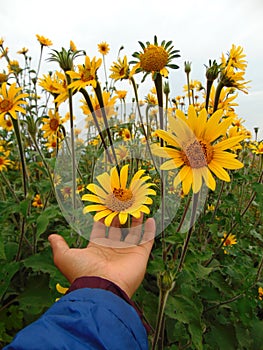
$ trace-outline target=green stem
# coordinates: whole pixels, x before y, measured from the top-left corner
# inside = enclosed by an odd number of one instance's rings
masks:
[[[146,140],[146,146],[149,153],[151,159],[155,168],[156,172],[158,172],[155,160],[153,156],[147,135],[144,125],[143,120],[141,113],[139,102],[138,93],[136,85],[136,83],[133,77],[131,77],[130,80],[132,84],[134,91],[136,104],[140,121],[141,126],[143,134]]]
[[[213,83],[213,81],[211,80],[207,80],[207,84],[206,95],[205,105],[206,111],[208,111],[209,103],[210,96],[211,90]]]
[[[180,258],[179,265],[178,263],[177,273],[182,271],[183,266],[187,251],[191,236],[194,230],[194,224],[196,216],[198,203],[199,197],[199,193],[195,193],[193,196],[193,203],[191,216],[190,223],[190,227],[188,231],[187,236],[184,242],[184,244]]]
[[[169,290],[163,291],[160,288],[159,301],[157,315],[157,320],[152,347],[152,350],[155,350],[159,340],[161,330],[164,317],[164,312],[169,294],[170,292]]]
[[[97,119],[96,114],[94,110],[93,105],[90,99],[88,92],[83,88],[79,90],[82,94],[85,100],[92,115],[94,123],[96,127],[98,132],[103,146],[106,153],[108,160],[109,158],[110,163],[112,163],[112,159],[103,135],[103,133]]]
[[[216,87],[215,97],[214,104],[213,113],[217,110],[219,102],[221,92],[224,86],[222,82],[220,81],[218,84],[217,89]]]
[[[17,141],[19,151],[20,159],[22,167],[22,179],[23,185],[24,197],[28,196],[27,195],[28,176],[27,172],[26,163],[24,152],[24,149],[21,136],[20,130],[20,126],[19,119],[14,119],[12,116],[12,120],[15,133]]]

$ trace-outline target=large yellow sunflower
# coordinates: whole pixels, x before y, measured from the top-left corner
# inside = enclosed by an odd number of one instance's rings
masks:
[[[24,114],[26,113],[25,109],[19,105],[26,104],[28,103],[22,99],[28,96],[28,94],[24,93],[20,93],[22,89],[23,88],[20,88],[16,87],[16,83],[11,84],[8,90],[7,88],[7,84],[8,83],[4,82],[1,87],[0,90],[0,119],[2,118],[8,113],[15,119],[17,119],[17,112],[20,112]]]
[[[222,119],[223,111],[221,110],[216,111],[209,119],[206,110],[203,108],[198,116],[192,104],[188,110],[188,117],[180,110],[176,110],[176,118],[169,116],[169,125],[170,131],[156,130],[158,136],[168,143],[166,147],[157,147],[152,150],[154,154],[164,158],[172,158],[161,165],[161,170],[171,170],[177,168],[181,168],[174,179],[174,187],[177,187],[181,182],[184,194],[188,194],[191,188],[195,194],[200,191],[203,181],[211,190],[215,190],[216,182],[212,173],[221,180],[229,182],[231,178],[225,169],[238,169],[243,167],[242,163],[236,159],[236,154],[226,151],[236,145],[246,137],[243,135],[221,139],[222,137],[226,137],[227,130],[232,122],[232,118],[228,118]]]
[[[100,185],[92,183],[87,186],[87,189],[93,194],[86,194],[82,196],[82,200],[97,203],[88,205],[83,210],[84,214],[91,212],[97,212],[94,217],[95,222],[104,218],[104,222],[106,226],[110,226],[113,220],[117,215],[121,225],[125,224],[129,215],[138,218],[144,213],[149,214],[150,210],[147,205],[152,204],[152,200],[148,195],[155,195],[156,193],[153,189],[149,188],[155,184],[151,183],[146,183],[150,178],[150,176],[142,176],[146,170],[140,170],[135,173],[130,182],[129,186],[127,186],[128,178],[128,165],[126,165],[121,168],[119,175],[116,167],[112,168],[110,175],[106,172],[97,176],[97,180]]]
[[[147,42],[145,46],[141,41],[139,43],[143,50],[143,52],[135,52],[132,56],[138,59],[140,62],[134,61],[130,62],[135,64],[132,70],[131,74],[140,72],[144,72],[146,77],[151,72],[154,80],[158,72],[165,77],[169,76],[168,75],[168,71],[166,67],[174,69],[180,68],[176,65],[171,63],[172,59],[179,57],[181,56],[178,54],[179,50],[174,50],[172,45],[172,41],[162,41],[161,45],[158,45],[157,38],[155,35],[154,40],[154,44]]]
[[[91,60],[87,55],[85,58],[85,64],[81,65],[78,65],[78,72],[72,71],[67,71],[67,73],[71,78],[74,81],[67,87],[73,89],[73,91],[76,90],[81,90],[79,89],[84,88],[89,85],[90,85],[96,88],[97,84],[97,78],[96,73],[98,69],[101,65],[102,61],[101,59],[96,60],[96,56]]]

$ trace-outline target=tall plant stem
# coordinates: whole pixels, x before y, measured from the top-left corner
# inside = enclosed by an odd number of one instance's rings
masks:
[[[104,105],[104,103],[101,88],[99,83],[97,82],[96,88],[94,88],[95,92],[99,102],[103,118],[104,125],[106,130],[106,132],[110,145],[112,153],[116,167],[118,168],[118,163],[116,154],[112,139],[106,113]]]
[[[162,249],[163,259],[167,258],[166,257],[165,250],[166,252],[165,233],[164,217],[165,215],[165,179],[163,170],[162,169],[160,173],[161,181],[161,225],[162,245]],[[158,105],[159,117],[159,121],[160,129],[164,130],[164,122],[163,101],[163,94],[162,75],[158,72],[154,81],[157,95]],[[163,147],[165,142],[161,138],[160,142],[160,146]],[[161,162],[163,162],[163,160],[161,157]]]
[[[12,118],[13,125],[17,141],[19,152],[20,159],[22,168],[22,178],[24,197],[28,196],[27,195],[28,177],[26,163],[24,151],[24,149],[21,136],[19,119],[16,119]]]
[[[147,139],[147,134],[144,126],[143,119],[142,117],[140,108],[139,103],[138,93],[136,83],[133,77],[131,77],[130,80],[132,84],[134,91],[136,104],[140,121],[143,134],[145,138],[146,142],[146,146],[149,153],[150,157],[157,172],[159,172],[158,171],[155,160],[152,153],[148,138]]]
[[[209,103],[210,96],[211,90],[213,83],[213,81],[211,80],[207,80],[206,98],[205,103],[205,107],[206,111],[208,111]]]
[[[76,179],[76,165],[75,144],[74,124],[73,117],[73,107],[72,90],[70,87],[68,90],[69,102],[69,106],[70,126],[70,133],[71,149],[71,153],[72,163],[71,161],[72,170],[71,168],[72,174],[72,200],[73,210],[75,210],[77,206],[76,201],[76,192],[77,188]],[[70,77],[66,74],[68,86],[69,85],[71,81]]]
[[[196,216],[198,203],[199,197],[199,192],[193,195],[193,203],[191,216],[190,221],[190,225],[183,247],[176,273],[178,273],[182,271],[183,266],[188,248],[188,247],[190,240],[191,237],[194,230],[194,224]]]
[[[102,131],[97,119],[96,114],[94,110],[93,106],[88,93],[83,87],[80,91],[82,94],[85,100],[92,115],[95,126],[99,134],[102,144],[104,148],[107,153],[107,155],[111,162],[111,158],[110,155],[107,151],[107,145],[104,138]]]

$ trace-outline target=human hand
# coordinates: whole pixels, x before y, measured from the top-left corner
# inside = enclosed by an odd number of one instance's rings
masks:
[[[53,253],[54,263],[64,276],[72,283],[76,278],[86,276],[96,276],[104,278],[111,281],[117,285],[131,297],[140,285],[144,277],[148,260],[153,244],[155,232],[155,222],[153,218],[147,219],[144,226],[144,233],[140,245],[136,245],[141,237],[142,217],[139,219],[133,219],[131,228],[124,241],[120,241],[121,231],[119,227],[110,227],[108,238],[105,237],[105,225],[100,222],[95,222],[91,234],[91,239],[87,247],[82,249],[70,248],[62,236],[55,234],[50,235],[49,239]]]

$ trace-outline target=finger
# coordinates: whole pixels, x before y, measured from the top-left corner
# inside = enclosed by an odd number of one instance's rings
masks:
[[[145,223],[144,232],[141,243],[146,249],[148,252],[149,255],[154,242],[154,240],[156,229],[156,224],[154,219],[152,218],[148,218]]]
[[[143,215],[142,213],[140,217],[141,218],[135,218],[133,217],[130,231],[128,235],[126,236],[125,241],[127,243],[134,244],[134,245],[138,244],[141,238],[142,227]]]
[[[60,265],[61,259],[64,255],[69,249],[69,247],[63,237],[57,234],[51,234],[48,238],[48,239],[50,243],[53,255],[53,259],[56,266],[59,267]]]
[[[99,221],[98,222],[94,222],[92,230],[90,237],[90,241],[93,241],[99,238],[105,238],[106,231],[106,227],[103,222]]]
[[[121,239],[122,233],[121,235],[120,223],[118,217],[115,217],[112,222],[109,232],[109,234],[108,239],[112,241],[120,241]]]

